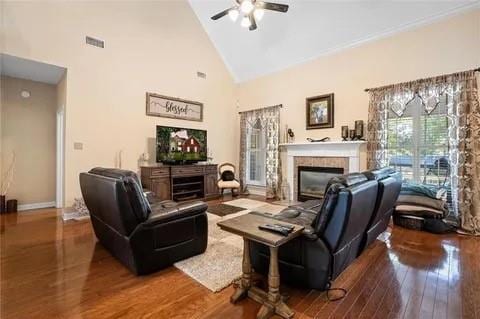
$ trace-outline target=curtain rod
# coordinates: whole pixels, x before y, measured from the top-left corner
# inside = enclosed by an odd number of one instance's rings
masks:
[[[389,87],[394,85],[385,85],[387,86],[383,86],[375,88],[367,88],[363,91],[368,92],[371,90],[380,88],[384,88]],[[471,70],[474,72],[480,72],[480,67],[478,68]],[[457,73],[462,73],[463,72],[459,72]],[[456,73],[452,73],[455,74],[456,74]],[[405,83],[407,83],[406,81]]]
[[[248,110],[243,111],[239,111],[238,114],[239,114],[252,111],[260,110],[274,107],[278,107],[283,108],[283,105],[282,104],[278,104],[278,105],[269,106],[261,108]]]

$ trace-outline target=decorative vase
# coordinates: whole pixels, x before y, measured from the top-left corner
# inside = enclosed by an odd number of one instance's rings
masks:
[[[343,141],[347,141],[347,140],[349,136],[349,130],[348,126],[342,126],[341,129],[341,134]]]
[[[357,140],[361,140],[363,139],[364,131],[364,124],[363,120],[358,120],[356,121],[355,122],[355,136]]]
[[[352,141],[356,139],[355,132],[356,132],[355,129],[350,129],[349,132],[349,136]]]
[[[5,213],[6,211],[6,196],[4,195],[0,195],[0,213]]]

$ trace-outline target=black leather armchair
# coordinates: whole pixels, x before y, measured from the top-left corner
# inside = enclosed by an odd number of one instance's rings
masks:
[[[154,201],[150,204],[145,197],[139,180],[136,174],[130,171],[115,169],[94,168],[87,173],[80,173],[80,185],[85,203],[90,212],[91,220],[94,231],[100,243],[115,257],[133,272],[138,275],[148,274],[168,266],[175,262],[204,252],[207,246],[208,226],[206,213],[207,205],[202,202],[197,202],[178,204],[172,201]]]
[[[308,201],[300,205],[287,208],[274,218],[305,226],[305,230],[301,236],[279,248],[279,266],[282,280],[293,285],[322,290],[326,289],[330,280],[334,280],[357,256],[366,230],[374,209],[377,192],[378,182],[373,180],[369,181],[363,174],[356,173],[332,179],[323,200]],[[251,243],[251,259],[253,267],[256,271],[264,274],[268,273],[269,257],[269,251],[267,247],[258,243]]]

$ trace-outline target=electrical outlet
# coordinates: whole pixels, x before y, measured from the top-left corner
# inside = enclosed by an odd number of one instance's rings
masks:
[[[74,149],[77,150],[83,150],[83,143],[78,142],[74,142]]]

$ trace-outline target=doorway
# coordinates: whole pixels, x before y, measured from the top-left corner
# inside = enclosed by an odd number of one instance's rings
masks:
[[[0,168],[1,176],[10,176],[9,187],[6,194],[7,199],[16,199],[18,203],[18,211],[28,211],[51,207],[64,208],[64,158],[66,87],[66,68],[4,54],[0,54],[1,64],[1,82],[2,94],[0,138],[0,153],[1,157]],[[14,174],[5,174],[12,168]]]

